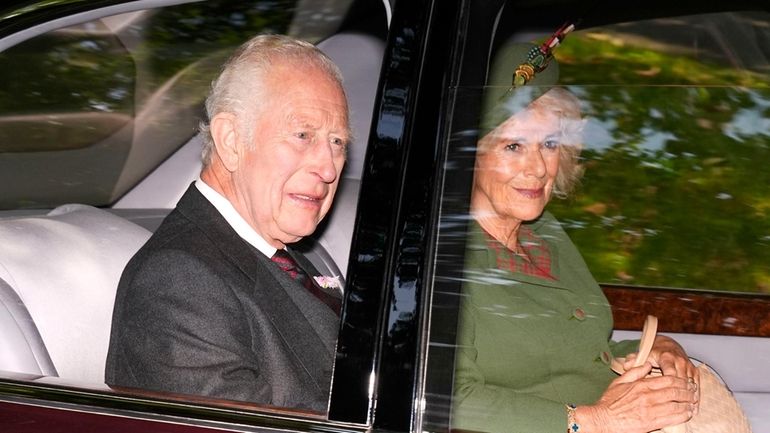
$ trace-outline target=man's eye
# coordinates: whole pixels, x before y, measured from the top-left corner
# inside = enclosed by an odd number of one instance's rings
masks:
[[[508,150],[512,151],[516,151],[522,146],[518,143],[514,142],[515,143],[510,143],[505,146],[505,149]]]
[[[310,134],[306,132],[298,132],[294,134],[296,137],[302,140],[305,140],[310,138]]]

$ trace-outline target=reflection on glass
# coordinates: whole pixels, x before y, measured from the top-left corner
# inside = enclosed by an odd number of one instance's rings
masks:
[[[115,36],[106,33],[104,24],[91,26],[91,31],[79,27],[53,32],[11,48],[0,54],[0,79],[5,84],[0,91],[0,107],[3,107],[0,119],[0,152],[30,152],[73,149],[86,147],[114,133],[130,121],[133,111],[134,76],[132,59]]]
[[[215,0],[133,12],[104,18],[52,31],[21,43],[0,53],[0,162],[0,209],[27,208],[47,208],[71,201],[103,206],[113,202],[195,134],[211,79],[232,49],[256,33],[287,33],[316,43],[338,29],[352,0],[331,0],[323,3],[288,0],[245,2],[230,0]]]
[[[763,30],[756,14],[730,13],[625,24],[577,33],[556,55],[562,57],[562,82],[603,83],[574,90],[584,102],[589,119],[584,156],[588,168],[583,187],[575,199],[554,208],[600,281],[653,286],[685,287],[770,293],[770,248],[767,212],[770,195],[767,170],[760,168],[770,161],[770,74],[762,52],[767,50],[768,31]],[[654,87],[653,84],[676,84],[682,87]]]
[[[770,176],[765,168],[770,161],[770,134],[761,122],[749,122],[745,119],[767,119],[770,90],[735,88],[622,88],[584,87],[579,89],[592,122],[587,129],[585,158],[587,169],[582,187],[573,200],[555,204],[554,210],[580,248],[593,272],[600,281],[652,286],[684,287],[742,291],[770,292],[770,253],[768,209]],[[630,105],[617,104],[608,110],[605,101],[613,95],[636,102]]]

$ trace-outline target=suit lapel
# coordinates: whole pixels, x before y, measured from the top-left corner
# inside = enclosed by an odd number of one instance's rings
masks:
[[[269,307],[267,312],[273,325],[280,334],[282,339],[291,350],[297,362],[308,374],[322,391],[328,391],[336,334],[329,333],[329,325],[333,323],[336,331],[336,320],[330,310],[325,312],[326,307],[313,302],[312,296],[296,281],[292,279],[263,255],[255,250],[256,261],[260,262],[259,277],[254,287],[257,296],[264,300]]]
[[[308,307],[297,303],[297,296],[291,296],[289,291],[305,291],[304,287],[287,276],[265,256],[241,238],[237,234],[216,209],[192,184],[176,206],[178,210],[201,229],[204,234],[208,236],[224,257],[240,269],[253,283],[254,294],[261,304],[269,306],[263,310],[293,356],[296,362],[307,373],[318,388],[324,392],[328,391],[330,371],[336,335],[331,335],[327,332],[319,332],[299,307]],[[336,319],[329,310],[329,320],[333,321],[336,330]]]

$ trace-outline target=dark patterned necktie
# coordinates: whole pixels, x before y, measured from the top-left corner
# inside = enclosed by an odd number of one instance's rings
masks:
[[[293,279],[297,281],[312,294],[323,302],[333,310],[338,315],[340,314],[341,300],[337,297],[325,291],[321,288],[315,285],[312,280],[290,255],[285,250],[279,249],[270,259],[278,265],[280,269],[289,275]]]

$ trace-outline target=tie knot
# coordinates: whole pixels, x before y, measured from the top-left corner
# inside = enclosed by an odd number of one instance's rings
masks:
[[[281,270],[289,274],[293,278],[297,278],[297,268],[298,266],[296,262],[285,250],[279,249],[275,253],[271,258],[272,261],[278,265]]]

